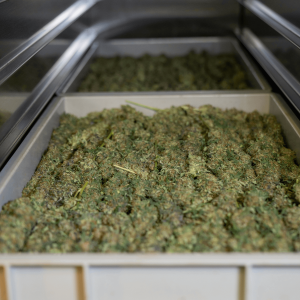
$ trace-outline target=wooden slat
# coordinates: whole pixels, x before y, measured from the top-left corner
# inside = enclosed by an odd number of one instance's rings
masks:
[[[76,268],[76,278],[77,296],[78,294],[77,299],[80,300],[87,300],[86,293],[85,279],[84,272],[84,267],[80,266],[79,266],[77,267]]]
[[[245,267],[241,267],[240,269],[239,276],[239,282],[238,287],[239,285],[238,298],[240,300],[246,300],[246,269]]]
[[[5,267],[1,266],[0,267],[0,300],[7,300],[9,299],[8,294],[7,280],[6,276]]]

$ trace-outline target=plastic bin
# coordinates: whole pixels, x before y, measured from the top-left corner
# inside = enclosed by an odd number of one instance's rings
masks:
[[[269,254],[265,253],[215,253],[175,254],[86,254],[20,254],[0,254],[0,299],[29,300],[43,299],[54,300],[88,299],[93,300],[100,299],[111,300],[116,299],[129,300],[172,300],[176,299],[197,300],[279,300],[283,299],[298,300],[300,293],[300,254],[296,253]],[[264,93],[256,94],[236,94],[221,93],[212,95],[172,95],[159,97],[150,95],[122,96],[72,96],[58,97],[45,111],[39,120],[0,174],[0,201],[1,205],[10,200],[20,196],[24,186],[31,177],[43,153],[46,149],[53,129],[58,125],[60,115],[65,112],[83,116],[90,112],[119,106],[129,100],[161,108],[186,104],[197,106],[209,104],[225,109],[234,107],[249,112],[254,110],[275,115],[282,126],[288,146],[296,151],[298,162],[300,161],[300,123],[281,98],[273,94]],[[142,108],[136,107],[150,116],[153,112]]]
[[[238,61],[243,67],[253,88],[251,92],[266,91],[270,92],[271,88],[250,57],[244,52],[235,39],[231,38],[211,37],[206,38],[180,38],[158,39],[137,39],[115,40],[97,42],[95,43],[69,78],[61,87],[58,92],[59,94],[72,93],[76,92],[82,80],[88,73],[90,64],[94,57],[104,56],[102,57],[125,56],[139,57],[144,54],[155,55],[164,54],[168,56],[182,56],[187,54],[192,50],[198,52],[205,51],[211,54],[217,54],[230,53],[235,54]],[[190,93],[205,93],[205,91],[191,91]],[[156,93],[165,94],[169,92],[147,92],[150,93]],[[185,95],[188,91],[182,91]],[[172,93],[175,95],[178,91]],[[142,94],[146,92],[138,92]]]

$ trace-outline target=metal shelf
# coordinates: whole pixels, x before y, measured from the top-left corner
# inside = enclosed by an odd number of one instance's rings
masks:
[[[272,53],[260,40],[254,33],[249,30],[250,29],[244,28],[246,29],[236,29],[236,34],[237,36],[245,46],[257,60],[268,74],[281,89],[285,95],[289,98],[291,102],[298,112],[300,112],[300,84],[297,80],[278,60]]]
[[[35,54],[51,41],[63,31],[71,24],[88,10],[96,3],[101,0],[81,0],[76,2],[59,15],[31,37],[0,60],[0,85],[15,72]]]
[[[267,24],[299,48],[300,48],[300,29],[272,10],[265,5],[258,1],[254,0],[238,0],[240,4],[241,4],[257,16]]]
[[[0,168],[4,165],[12,151],[18,144],[26,132],[30,127],[55,93],[58,88],[61,84],[68,76],[71,71],[90,47],[98,35],[98,31],[94,28],[90,28],[79,35],[59,59],[48,72],[39,83],[28,97],[18,108],[0,129]]]

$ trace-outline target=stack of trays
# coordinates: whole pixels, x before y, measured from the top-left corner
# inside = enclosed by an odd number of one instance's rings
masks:
[[[281,98],[271,93],[264,79],[232,39],[214,39],[163,40],[129,42],[109,42],[101,44],[94,54],[87,56],[60,91],[61,95],[53,100],[0,174],[0,205],[21,196],[22,190],[33,174],[44,152],[47,148],[53,129],[58,126],[60,116],[66,112],[81,117],[91,112],[120,107],[128,100],[161,109],[173,106],[189,105],[196,107],[208,104],[224,109],[234,108],[248,112],[268,113],[275,116],[282,127],[287,146],[296,152],[298,164],[300,160],[300,122]],[[183,254],[87,254],[19,254],[0,254],[0,293],[3,299],[162,299],[232,299],[236,300],[247,299],[296,299],[300,291],[298,280],[300,273],[300,256],[295,253],[270,254],[266,253],[205,253]],[[187,54],[191,49],[211,51],[215,53],[226,52],[238,53],[253,86],[251,91],[230,91],[150,93],[70,94],[76,90],[93,55],[125,55],[138,56],[145,53],[178,55]],[[135,108],[149,116],[154,112],[141,107]]]

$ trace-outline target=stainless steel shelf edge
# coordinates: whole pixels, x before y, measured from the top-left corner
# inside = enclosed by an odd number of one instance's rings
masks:
[[[13,114],[23,102],[31,94],[27,93],[0,93],[0,110],[6,112]]]
[[[275,12],[259,1],[253,0],[238,0],[240,4],[244,5],[248,9],[279,33],[286,38],[296,46],[300,49],[300,29]]]
[[[79,75],[86,65],[88,65],[98,48],[100,42],[96,41],[89,50],[76,67],[73,71],[68,77],[63,84],[59,87],[57,91],[57,95],[65,94],[66,92],[70,87],[74,81],[78,80]]]
[[[206,50],[209,48],[215,53],[223,53],[219,50],[223,45],[228,52],[233,51],[245,69],[254,87],[255,92],[259,92],[263,91],[270,92],[271,88],[266,80],[255,65],[253,61],[241,48],[236,40],[232,38],[204,37],[200,38],[161,38],[125,40],[119,40],[99,41],[100,55],[108,56],[119,55],[125,55],[138,56],[146,53],[156,55],[163,53],[174,56],[175,55],[182,55],[187,52],[187,49],[201,50],[201,47]],[[72,74],[67,82],[62,85],[58,91],[58,95],[73,93],[76,89],[83,77],[88,71],[89,65],[99,50],[95,49],[91,49],[85,56]],[[194,91],[183,91],[183,93],[195,93]],[[196,93],[205,93],[207,91],[197,91]],[[159,94],[164,94],[167,92],[155,92]],[[105,92],[100,92],[96,94],[105,94]],[[227,92],[233,93],[232,90]],[[248,90],[251,92],[254,90]],[[171,91],[166,93],[172,93]],[[135,94],[135,92],[130,94]]]
[[[0,85],[10,76],[16,71],[27,61],[36,53],[40,50],[58,35],[78,18],[95,4],[102,0],[81,0],[77,1],[62,13],[23,43],[0,60]]]
[[[253,33],[248,29],[246,28],[241,31],[238,29],[236,29],[236,35],[250,52],[257,60],[262,66],[269,75],[277,84],[281,89],[285,95],[289,98],[293,106],[300,112],[300,84],[295,78],[275,57]]]
[[[19,107],[10,118],[0,129],[0,167],[3,166],[12,151],[18,144],[22,137],[33,123],[39,114],[54,94],[60,85],[67,77],[71,71],[91,45],[99,34],[95,28],[90,28],[80,34],[64,53],[40,82],[29,96]]]
[[[243,60],[247,67],[258,83],[260,87],[263,91],[270,92],[271,90],[271,88],[267,81],[255,65],[255,64],[251,57],[248,56],[241,48],[237,41],[234,41],[234,44],[237,51],[240,56]]]

